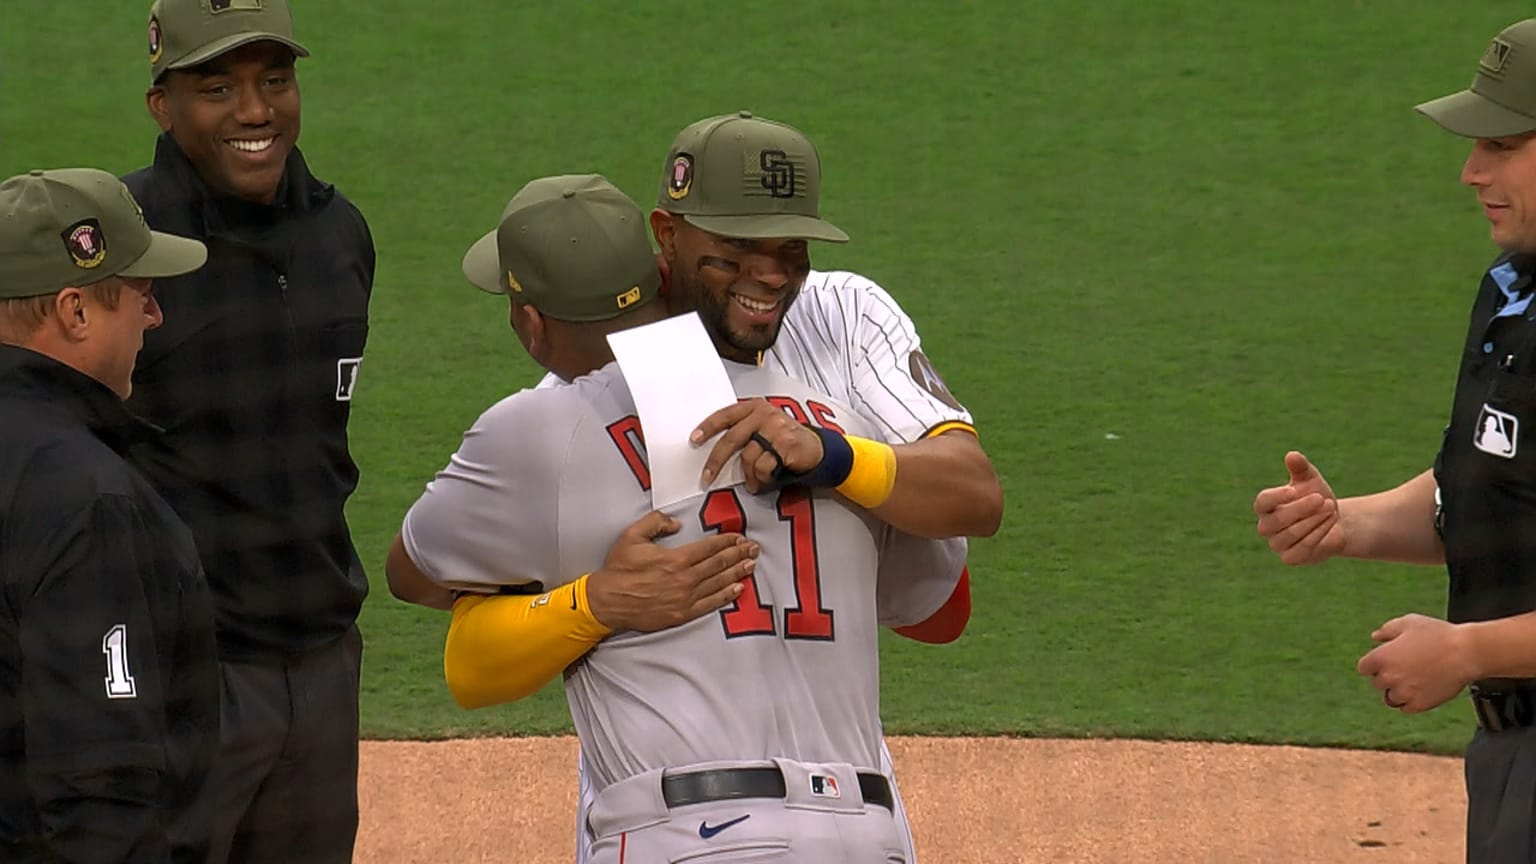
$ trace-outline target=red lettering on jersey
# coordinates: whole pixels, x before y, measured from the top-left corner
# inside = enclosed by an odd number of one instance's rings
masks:
[[[649,491],[651,487],[651,477],[643,453],[644,443],[643,434],[638,417],[631,414],[605,427],[611,439],[626,462],[643,491]]]
[[[783,490],[779,498],[777,508],[780,520],[790,523],[791,547],[796,600],[797,606],[784,609],[785,637],[813,640],[831,640],[835,639],[833,612],[821,606],[814,507],[809,492],[802,487],[790,487]]]
[[[846,434],[844,429],[834,421],[836,415],[832,408],[820,402],[814,401],[807,401],[804,406],[795,399],[787,396],[766,396],[766,401],[783,411],[801,425],[814,425],[842,434]]]
[[[720,615],[726,638],[750,635],[773,635],[775,631],[772,609],[761,602],[754,576],[749,576],[742,581],[743,591],[731,605],[721,610]],[[735,488],[715,490],[708,495],[699,512],[700,522],[704,529],[725,533],[745,534],[745,513]]]
[[[769,396],[765,399],[771,404],[783,410],[797,422],[803,425],[809,422],[806,413],[799,403],[792,398],[783,396]]]
[[[809,492],[799,486],[781,490],[777,505],[779,519],[790,524],[791,556],[796,605],[784,609],[784,638],[829,641],[835,639],[833,611],[822,607],[813,500]],[[762,602],[754,575],[742,580],[743,591],[731,605],[721,610],[720,615],[726,639],[749,635],[771,635],[775,633],[773,607]],[[746,515],[737,490],[733,488],[711,491],[700,510],[699,517],[703,528],[721,533],[746,533]]]
[[[807,401],[807,407],[811,416],[815,419],[816,425],[841,434],[846,434],[844,429],[833,421],[835,414],[830,407],[815,401]]]

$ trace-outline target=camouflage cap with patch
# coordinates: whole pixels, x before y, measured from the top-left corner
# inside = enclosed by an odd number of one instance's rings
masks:
[[[112,174],[95,169],[63,169],[16,175],[0,183],[0,299],[51,295],[66,287],[90,285],[113,276],[142,277],[169,277],[197,270],[206,261],[206,248],[202,242],[149,230],[139,206],[125,185]]]
[[[797,128],[742,112],[703,119],[683,129],[675,138],[664,165],[658,197],[658,208],[685,217],[690,224],[719,235],[746,238],[789,238],[847,242],[847,234],[819,216],[820,157],[811,141]]]
[[[1520,134],[1536,130],[1536,19],[1527,19],[1507,27],[1492,40],[1482,57],[1472,84],[1468,89],[1418,105],[1414,108],[1455,135],[1474,138],[1494,138]]]
[[[152,82],[157,82],[166,71],[194,67],[235,48],[255,41],[274,41],[289,47],[297,57],[308,57],[310,52],[294,39],[292,17],[287,0],[156,0],[151,8],[148,26],[148,45]]]
[[[653,300],[659,292],[661,276],[650,242],[645,215],[631,199],[600,174],[547,176],[528,182],[507,204],[497,229],[481,237],[464,255],[461,269],[472,284],[490,293],[510,294],[552,318],[569,321],[591,321],[608,319]]]

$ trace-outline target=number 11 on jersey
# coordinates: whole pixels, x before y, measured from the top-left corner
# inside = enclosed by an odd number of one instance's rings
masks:
[[[834,612],[821,606],[814,509],[811,495],[803,488],[791,487],[780,491],[777,503],[778,519],[789,524],[796,605],[784,610],[784,638],[829,641],[835,639]],[[744,580],[742,592],[732,604],[719,612],[726,638],[754,635],[773,635],[776,631],[773,607],[762,602],[754,575]],[[722,533],[747,533],[746,515],[736,488],[714,490],[706,497],[699,514],[703,527]]]

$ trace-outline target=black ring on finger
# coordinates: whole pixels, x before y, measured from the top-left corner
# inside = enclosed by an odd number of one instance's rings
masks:
[[[758,444],[766,454],[771,455],[776,461],[776,471],[784,465],[783,459],[777,452],[766,438],[757,432],[753,432],[750,437],[750,440]]]

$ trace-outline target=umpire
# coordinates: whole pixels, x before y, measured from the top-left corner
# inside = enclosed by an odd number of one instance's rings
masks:
[[[1386,705],[1412,714],[1452,700],[1468,684],[1479,727],[1465,754],[1468,801],[1467,860],[1479,864],[1528,864],[1536,860],[1536,305],[1536,22],[1533,18],[1507,27],[1487,46],[1470,89],[1419,105],[1416,109],[1456,135],[1473,140],[1460,180],[1475,191],[1495,244],[1503,250],[1482,277],[1463,353],[1450,420],[1435,465],[1391,491],[1339,500],[1317,470],[1299,453],[1286,454],[1290,483],[1260,492],[1255,503],[1259,531],[1286,563],[1316,563],[1333,555],[1447,565],[1450,589],[1447,620],[1411,614],[1386,622],[1371,635],[1379,645],[1359,660],[1358,671],[1371,677]]]
[[[363,215],[334,187],[315,177],[298,148],[301,101],[295,60],[309,53],[296,39],[286,0],[157,0],[148,16],[147,108],[161,130],[151,165],[126,177],[153,227],[203,239],[210,249],[206,268],[167,285],[167,325],[146,339],[129,407],[167,432],[133,453],[137,465],[191,527],[214,598],[223,700],[221,744],[207,795],[215,804],[212,862],[351,862],[357,823],[358,681],[363,644],[355,622],[369,585],[351,539],[343,508],[359,477],[347,443],[350,408],[365,344],[376,253]]]
[[[193,809],[218,741],[218,678],[210,597],[189,531],[154,490],[119,456],[128,445],[154,433],[129,415],[123,405],[143,332],[161,323],[151,279],[186,273],[203,265],[207,250],[197,241],[151,232],[126,188],[112,175],[87,168],[18,175],[0,184],[0,588],[0,861],[201,862],[208,845],[208,821]]]

